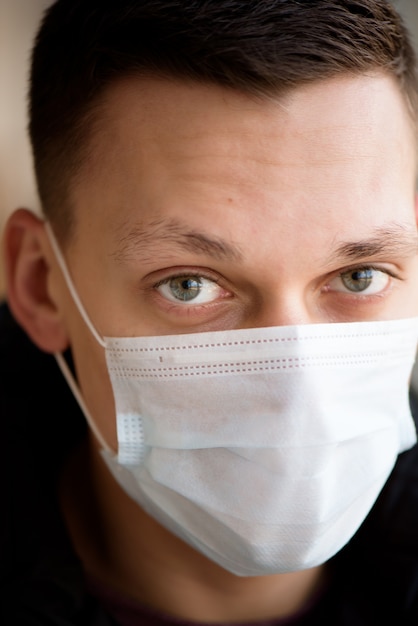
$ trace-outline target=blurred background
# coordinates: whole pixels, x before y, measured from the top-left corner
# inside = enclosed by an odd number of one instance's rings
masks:
[[[39,206],[33,177],[31,159],[26,130],[26,99],[28,66],[32,41],[43,12],[52,2],[51,0],[0,0],[0,234],[9,213],[18,207],[24,206],[39,211]],[[407,24],[413,34],[415,43],[418,47],[418,0],[392,0],[404,16]],[[0,296],[4,291],[4,280],[2,262],[0,256]]]
[[[52,0],[0,0],[0,235],[8,214],[16,208],[23,206],[39,210],[39,205],[34,182],[29,144],[26,129],[26,106],[27,76],[32,42],[42,14],[46,7],[51,4]],[[0,255],[0,296],[4,291],[3,263]]]

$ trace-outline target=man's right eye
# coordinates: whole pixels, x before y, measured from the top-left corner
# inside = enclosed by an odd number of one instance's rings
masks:
[[[223,292],[222,288],[212,279],[197,275],[190,275],[184,274],[166,278],[155,285],[155,289],[165,298],[169,301],[178,304],[186,304],[201,305],[211,303],[221,296]]]

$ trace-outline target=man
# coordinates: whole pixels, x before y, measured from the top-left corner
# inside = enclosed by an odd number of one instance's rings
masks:
[[[10,313],[4,307],[1,322],[3,503],[2,524],[2,608],[6,624],[174,624],[182,623],[333,624],[416,624],[418,617],[418,454],[407,389],[418,335],[418,280],[415,137],[417,88],[414,55],[400,17],[386,0],[332,1],[122,1],[115,3],[58,0],[47,13],[34,48],[30,96],[30,129],[44,220],[23,209],[10,217],[4,239]]]

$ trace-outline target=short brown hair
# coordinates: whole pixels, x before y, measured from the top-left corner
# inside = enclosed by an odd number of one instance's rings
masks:
[[[45,214],[54,224],[60,237],[66,237],[72,224],[69,190],[86,157],[88,141],[97,120],[100,97],[108,86],[123,76],[152,74],[216,84],[260,96],[278,96],[298,86],[344,73],[361,74],[376,70],[388,73],[395,78],[411,110],[415,111],[417,92],[415,58],[408,34],[398,13],[387,0],[119,0],[108,3],[97,0],[58,0],[46,13],[33,50],[30,95],[30,130],[39,192]]]

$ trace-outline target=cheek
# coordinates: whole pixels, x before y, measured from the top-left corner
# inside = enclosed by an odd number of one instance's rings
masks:
[[[418,257],[414,262],[413,267],[407,287],[408,287],[407,294],[405,294],[405,308],[407,305],[410,310],[409,316],[418,316]]]
[[[116,425],[113,392],[107,369],[104,350],[89,333],[88,328],[79,328],[79,332],[71,343],[77,379],[82,395],[91,416],[97,428],[111,449],[117,451]]]
[[[407,275],[404,280],[400,283],[396,293],[392,301],[392,318],[413,317],[418,316],[418,254],[409,265]]]

